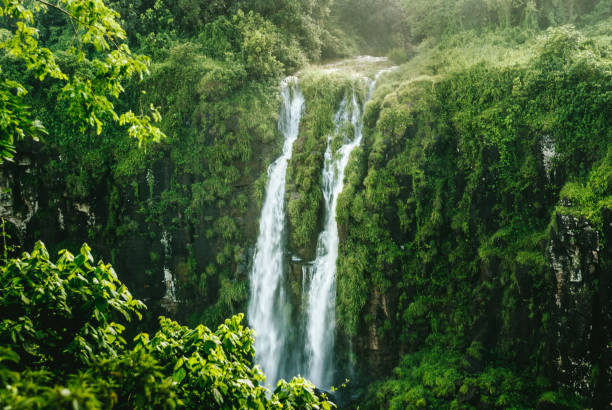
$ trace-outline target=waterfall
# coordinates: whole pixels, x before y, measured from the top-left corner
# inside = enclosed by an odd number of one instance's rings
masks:
[[[164,279],[166,290],[163,300],[172,304],[177,302],[176,294],[176,290],[174,277],[169,269],[166,264],[170,261],[171,255],[171,247],[170,245],[171,237],[168,232],[164,230],[160,242],[162,246],[164,254],[163,255],[164,267],[163,265]]]
[[[335,117],[335,133],[329,136],[325,156],[324,168],[322,174],[322,189],[325,203],[324,228],[318,238],[315,261],[304,268],[304,273],[307,278],[307,296],[306,333],[307,337],[305,349],[307,360],[307,378],[319,387],[328,388],[332,385],[334,378],[333,354],[335,341],[336,279],[336,267],[339,241],[336,211],[338,198],[343,189],[345,170],[352,152],[361,142],[363,134],[363,116],[366,104],[373,94],[378,77],[394,68],[378,71],[373,81],[366,77],[368,93],[365,100],[361,106],[354,90],[349,100],[344,98]],[[334,154],[331,147],[334,137],[341,135],[349,123],[355,131],[351,140],[345,134],[343,145]]]
[[[287,165],[292,153],[293,144],[298,136],[300,120],[304,109],[304,98],[298,86],[297,78],[289,77],[283,81],[281,90],[282,104],[278,127],[285,139],[282,154],[268,169],[268,180],[263,207],[260,218],[259,232],[250,279],[251,287],[251,295],[248,308],[248,321],[256,333],[255,344],[256,358],[267,377],[268,383],[274,384],[282,374],[287,355],[286,341],[290,330],[290,307],[287,301],[283,281],[285,275],[284,256],[285,204],[285,185]]]
[[[333,377],[333,355],[335,332],[336,263],[338,256],[338,229],[336,221],[336,210],[338,197],[343,188],[344,174],[351,152],[360,143],[362,136],[361,108],[358,103],[354,90],[349,102],[345,96],[335,117],[336,132],[328,137],[322,176],[322,188],[324,199],[324,228],[318,238],[315,261],[304,269],[308,279],[306,292],[307,296],[306,331],[307,338],[305,349],[307,359],[308,379],[318,386],[330,388]],[[344,129],[349,122],[354,130],[354,139],[346,140],[336,153],[332,153],[332,139]]]
[[[324,201],[323,229],[318,238],[315,259],[303,267],[302,287],[303,309],[299,320],[294,320],[293,309],[287,293],[286,275],[285,228],[285,182],[288,163],[291,157],[293,145],[298,136],[301,117],[306,103],[294,76],[283,80],[281,91],[282,105],[278,127],[285,138],[282,155],[268,169],[268,183],[260,219],[258,236],[250,278],[251,292],[248,308],[248,322],[256,332],[255,342],[256,360],[266,374],[267,384],[274,385],[281,377],[289,379],[300,372],[320,388],[329,388],[334,380],[333,352],[335,343],[336,273],[339,240],[336,219],[337,202],[344,185],[345,170],[352,152],[362,141],[364,106],[373,93],[377,78],[389,68],[378,72],[374,80],[364,78],[367,84],[365,101],[361,101],[356,91],[346,93],[334,117],[335,129],[328,137],[321,182]],[[333,141],[343,138],[342,146],[334,152]]]

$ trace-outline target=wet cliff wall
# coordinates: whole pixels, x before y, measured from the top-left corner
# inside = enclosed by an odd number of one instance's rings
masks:
[[[78,249],[83,242],[89,243],[96,257],[112,263],[124,283],[149,306],[148,316],[154,324],[159,314],[171,315],[185,322],[204,323],[214,326],[233,313],[243,312],[248,295],[248,269],[251,247],[257,236],[257,222],[263,195],[267,166],[280,149],[281,137],[276,128],[280,103],[277,80],[246,81],[233,68],[203,55],[199,46],[187,43],[171,49],[167,57],[154,65],[150,76],[144,83],[131,85],[125,100],[158,106],[163,116],[161,127],[169,138],[163,143],[142,149],[126,136],[125,130],[108,128],[100,136],[67,129],[64,123],[49,121],[50,133],[43,144],[24,140],[18,147],[15,162],[2,164],[2,216],[6,219],[5,230],[12,237],[13,253],[28,249],[40,238],[53,253],[62,248]],[[42,103],[41,116],[51,118],[61,115],[61,109]]]
[[[527,63],[502,66],[485,62],[439,76],[433,66],[427,75],[415,76],[408,66],[399,69],[395,80],[383,85],[366,113],[366,138],[349,165],[348,184],[339,201],[338,221],[342,235],[338,271],[338,326],[358,359],[357,381],[389,376],[394,368],[395,377],[370,389],[371,406],[406,407],[424,405],[445,407],[450,405],[493,406],[508,405],[574,407],[558,391],[583,397],[585,405],[603,409],[610,401],[610,217],[612,186],[610,118],[606,113],[611,110],[609,62],[598,45],[585,43],[573,29],[550,30]],[[582,57],[592,51],[593,61]]]

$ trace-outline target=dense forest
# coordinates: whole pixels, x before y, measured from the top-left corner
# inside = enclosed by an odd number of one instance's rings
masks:
[[[0,6],[0,405],[5,409],[106,408],[313,408],[468,409],[472,408],[605,409],[612,405],[612,0],[2,0]],[[286,353],[272,357],[275,373],[261,360],[265,347],[253,316],[257,265],[265,243],[264,216],[278,164],[286,166],[278,181],[277,218],[279,289],[274,289]],[[327,377],[318,380],[304,364],[314,352],[290,353],[310,335],[309,298],[327,233],[333,235],[330,330],[323,339],[334,341],[324,359]]]

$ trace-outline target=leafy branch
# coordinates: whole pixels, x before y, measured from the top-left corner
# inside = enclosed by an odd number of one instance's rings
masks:
[[[15,20],[15,30],[7,40],[0,42],[0,50],[4,50],[9,57],[24,62],[27,70],[34,73],[40,82],[48,76],[67,83],[58,94],[58,99],[68,101],[67,118],[83,132],[92,126],[97,135],[101,134],[103,125],[102,118],[110,118],[121,125],[129,125],[129,135],[138,140],[139,144],[161,141],[165,136],[158,128],[151,124],[151,117],[144,115],[136,116],[130,111],[120,114],[116,112],[111,98],[117,99],[124,90],[122,83],[135,75],[141,79],[148,73],[149,59],[145,56],[132,54],[127,44],[116,42],[125,39],[126,34],[118,22],[119,14],[105,5],[103,0],[87,0],[63,1],[55,5],[45,0],[34,0],[44,7],[52,8],[67,16],[77,39],[83,44],[90,44],[99,52],[106,52],[105,57],[87,57],[83,51],[71,47],[65,52],[74,56],[81,64],[89,65],[94,69],[85,73],[79,71],[69,76],[61,70],[56,61],[56,53],[39,44],[34,13],[18,0],[4,0],[0,5],[0,16],[8,16]],[[27,88],[10,78],[0,83],[0,161],[11,160],[15,152],[14,142],[27,136],[35,137],[45,132],[44,126],[38,121],[31,118],[30,109],[22,101],[27,92]],[[155,112],[152,118],[157,121],[161,118]],[[87,28],[81,33],[77,26]],[[64,2],[65,8],[59,5]]]

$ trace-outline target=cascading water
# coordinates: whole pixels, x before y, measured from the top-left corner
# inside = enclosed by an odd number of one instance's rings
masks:
[[[164,274],[164,282],[166,287],[166,291],[163,300],[167,303],[176,303],[177,301],[176,297],[175,282],[174,277],[169,269],[167,268],[166,263],[170,260],[171,256],[171,251],[170,242],[171,238],[168,232],[164,231],[162,235],[161,242],[163,248],[164,254],[164,264],[163,268]]]
[[[283,373],[283,364],[287,362],[286,342],[290,329],[290,314],[283,285],[285,269],[284,262],[284,243],[285,211],[284,203],[286,174],[288,161],[291,157],[293,144],[298,136],[300,120],[304,109],[304,98],[298,86],[297,78],[289,77],[283,81],[281,90],[282,106],[278,127],[285,138],[282,155],[268,168],[268,183],[260,220],[259,232],[250,280],[251,286],[251,296],[248,308],[248,317],[250,325],[256,332],[255,342],[256,358],[267,377],[268,383],[274,384]]]
[[[324,228],[318,239],[315,261],[304,269],[308,279],[306,333],[307,337],[305,349],[308,369],[307,378],[317,386],[330,387],[333,377],[332,359],[335,337],[335,324],[336,264],[338,256],[338,229],[336,221],[336,210],[338,197],[343,188],[344,174],[351,152],[360,142],[362,137],[361,108],[358,103],[356,95],[353,91],[350,102],[344,99],[336,116],[336,134],[341,131],[349,121],[354,130],[354,139],[345,142],[334,155],[331,148],[334,135],[329,136],[325,156],[324,168],[322,175],[322,188],[325,204]]]
[[[338,198],[343,189],[345,170],[352,152],[361,142],[363,134],[363,114],[366,103],[373,93],[377,79],[381,74],[391,69],[385,69],[377,73],[374,80],[364,78],[368,83],[368,93],[362,106],[358,102],[357,93],[353,91],[349,102],[345,96],[335,117],[336,131],[334,135],[329,135],[322,177],[322,187],[325,203],[325,211],[324,228],[318,239],[315,261],[304,268],[304,273],[307,278],[308,287],[307,292],[307,312],[306,333],[307,337],[305,349],[307,360],[307,378],[319,387],[328,388],[333,382],[333,355],[335,340],[336,278],[336,265],[338,257],[338,246],[339,242],[336,212]],[[353,139],[345,138],[344,143],[336,153],[332,153],[332,142],[337,133],[342,133],[349,122],[354,130]]]
[[[303,305],[302,320],[293,320],[291,304],[286,291],[285,214],[285,181],[288,163],[291,157],[293,144],[298,137],[299,126],[305,103],[296,78],[290,77],[283,81],[281,92],[283,102],[278,126],[285,138],[283,153],[268,169],[269,178],[260,220],[259,232],[251,275],[251,296],[248,308],[249,325],[256,331],[255,346],[256,358],[267,377],[267,383],[273,385],[280,377],[289,378],[301,372],[316,385],[323,388],[330,388],[334,378],[333,355],[335,341],[336,273],[339,240],[336,219],[336,210],[338,198],[343,188],[345,170],[352,152],[361,142],[363,127],[363,112],[367,101],[373,92],[377,78],[389,68],[378,72],[374,80],[364,78],[368,85],[366,99],[361,104],[357,92],[348,93],[343,100],[334,118],[336,129],[328,138],[322,177],[322,189],[325,203],[323,231],[319,234],[315,260],[304,267],[302,285]],[[344,138],[342,146],[333,152],[333,140]],[[352,128],[352,132],[346,134],[347,128]]]

